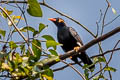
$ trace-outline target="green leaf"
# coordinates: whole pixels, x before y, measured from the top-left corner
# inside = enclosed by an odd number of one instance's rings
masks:
[[[92,66],[96,64],[94,63],[90,65],[86,64],[83,64],[85,65],[81,68],[89,70],[91,72],[93,72],[95,68],[90,69],[88,69]]]
[[[49,66],[45,66],[47,62],[48,63],[49,63],[53,61],[59,62],[60,61],[59,56],[51,56],[50,58],[46,58],[41,60],[42,61],[36,62],[35,62],[33,70],[36,72],[40,72],[43,73],[48,67]],[[33,64],[32,63],[32,65],[33,65]],[[42,69],[42,70],[41,71],[41,69]]]
[[[107,67],[103,70],[107,71],[111,71],[116,72],[116,69],[112,67]]]
[[[55,50],[51,49],[49,49],[49,52],[53,55],[58,56],[57,52]]]
[[[13,59],[13,53],[11,52],[10,51],[8,57],[9,61],[12,61]]]
[[[5,7],[4,10],[8,13],[6,14],[10,15],[14,12],[13,11],[7,10]],[[2,17],[7,18],[7,16],[3,11],[1,14]]]
[[[59,62],[60,60],[59,56],[52,56],[49,58],[44,59],[37,63],[35,64],[38,65],[42,66],[45,65],[47,63],[54,61]]]
[[[39,60],[41,55],[41,44],[39,40],[34,39],[32,42],[32,48],[34,53],[37,60]]]
[[[16,57],[14,60],[16,64],[22,63],[23,59],[22,61],[22,58],[19,53],[15,53],[15,57]]]
[[[30,31],[33,32],[36,30],[32,27],[28,26],[26,27],[20,28],[20,31],[25,31],[26,33],[28,29]]]
[[[25,55],[26,53],[26,56],[30,57],[31,55],[29,51],[29,49],[27,49]]]
[[[36,30],[33,34],[33,37],[37,35],[38,33],[39,35],[39,31]]]
[[[13,61],[8,61],[8,65],[12,68],[11,72],[12,71],[15,69],[15,65]]]
[[[10,41],[9,44],[10,48],[13,49],[14,49],[18,47],[15,42],[14,44],[14,41]]]
[[[41,36],[47,40],[51,40],[55,41],[53,37],[49,35],[42,35],[44,36]]]
[[[105,62],[105,58],[103,57],[95,57],[94,60],[96,62]]]
[[[98,61],[101,62],[105,62],[106,61],[104,57],[98,57]]]
[[[43,13],[42,15],[42,11],[40,5],[37,0],[28,0],[28,7],[27,11],[31,16],[38,17],[42,17]]]
[[[0,34],[4,37],[5,37],[6,31],[1,29],[0,30]]]
[[[89,67],[89,65],[85,64],[84,63],[83,69],[85,69]]]
[[[53,77],[49,76],[45,74],[41,75],[45,78],[47,79],[45,80],[53,80]]]
[[[44,24],[40,23],[39,26],[39,34],[46,26]]]
[[[27,26],[25,27],[23,27],[19,29],[21,32],[27,32],[27,30],[33,32],[35,32],[35,29],[33,27]],[[13,32],[18,32],[15,30],[13,30]]]
[[[46,46],[47,48],[52,47],[56,50],[57,45],[59,45],[61,44],[57,42],[52,40],[48,40],[47,42],[46,40]]]
[[[32,27],[29,26],[22,28],[22,30],[26,30],[27,31],[28,30],[32,32],[35,32],[35,29]]]
[[[24,71],[28,76],[30,71],[31,70],[26,69],[28,68],[23,67]]]
[[[53,80],[53,71],[52,70],[48,68],[48,69],[45,70],[42,74],[43,78],[44,77],[48,80]]]
[[[89,71],[90,70],[86,69],[85,68],[84,73],[86,80],[90,79],[89,78]]]
[[[21,71],[17,72],[12,72],[12,76],[18,76],[20,77],[15,77],[15,80],[20,80],[21,75],[23,77],[27,76],[26,75],[25,72],[21,72],[23,71],[19,72]]]
[[[99,75],[95,77],[94,76],[93,80],[102,80],[100,79],[104,80],[108,80],[106,79],[105,78],[103,75]]]
[[[25,54],[25,44],[20,44],[22,45],[19,45],[21,52],[21,53]]]
[[[44,24],[40,23],[39,26],[39,31],[36,30],[33,34],[33,37],[40,33],[46,26]]]

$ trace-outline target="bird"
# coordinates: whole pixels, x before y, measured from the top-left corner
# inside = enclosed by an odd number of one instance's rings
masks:
[[[80,37],[77,32],[76,32],[74,28],[70,27],[67,26],[65,22],[62,18],[56,17],[58,18],[49,18],[48,20],[52,21],[57,27],[57,38],[59,43],[63,45],[61,46],[64,52],[67,52],[74,49],[77,53],[78,51],[78,50],[82,45],[83,47],[83,43]],[[80,58],[83,63],[88,65],[92,65],[88,68],[91,69],[92,69],[96,66],[91,64],[93,64],[93,62],[92,61],[86,53],[87,52],[83,51],[81,53],[71,57],[71,61],[72,60],[77,64],[81,66],[80,62],[79,64],[78,58]]]

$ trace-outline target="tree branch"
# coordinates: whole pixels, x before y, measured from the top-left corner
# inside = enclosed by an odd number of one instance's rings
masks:
[[[62,16],[63,16],[71,20],[82,27],[83,28],[95,38],[96,36],[88,29],[87,28],[87,27],[82,24],[78,21],[67,15],[61,12],[50,6],[44,2],[39,2],[39,4],[44,6],[54,11]],[[0,3],[27,3],[27,1],[0,1]]]
[[[87,50],[89,48],[97,43],[102,41],[110,37],[119,32],[120,32],[120,27],[118,27],[113,30],[95,39],[94,39],[85,45],[83,46],[78,50],[79,52]],[[72,50],[70,51],[68,51],[68,52],[64,54],[59,56],[60,60],[63,60],[71,56],[79,54],[74,52],[76,51]],[[52,60],[54,61],[50,61],[42,65],[47,65],[51,66],[59,62],[60,61]]]
[[[8,18],[11,22],[13,26],[15,29],[23,39],[27,44],[28,46],[29,51],[30,49],[30,54],[31,52],[33,56],[34,54],[31,48],[32,47],[30,47],[27,39],[19,29],[15,24],[14,22],[7,12],[0,6],[0,10],[1,10],[6,14]]]
[[[113,30],[99,37],[94,39],[79,49],[79,52],[84,51],[97,43],[102,41],[106,39],[119,32],[120,32],[120,27],[118,27]],[[89,30],[86,28],[84,27],[86,26],[84,26],[77,21],[70,17],[64,14],[49,6],[45,3],[40,3],[40,4],[49,8],[53,10],[59,14],[68,18],[81,26],[85,29],[91,34]],[[71,56],[76,55],[74,50],[72,50],[64,54],[59,56],[60,59],[63,60]],[[8,1],[10,2],[6,1],[1,1],[0,3],[27,3],[27,1]],[[52,60],[54,61],[50,61],[46,63],[43,64],[45,65],[50,65],[51,66],[59,62],[60,61]],[[95,37],[95,36],[93,33],[92,35]]]
[[[120,48],[115,48],[117,49],[112,50],[114,49],[110,50],[105,51],[103,54],[101,54],[95,55],[89,58],[93,58],[103,56],[114,51],[114,52],[120,50]],[[68,64],[66,65],[65,65],[61,67],[54,69],[53,68],[53,72],[54,72],[65,69],[65,68],[69,66]],[[77,63],[68,63],[71,65],[75,65]],[[78,62],[81,63],[81,61]]]
[[[70,67],[76,72],[80,75],[83,80],[86,80],[84,75],[81,73],[75,68],[70,64],[66,63],[65,61],[61,60],[62,63],[63,61],[63,63],[68,65]]]

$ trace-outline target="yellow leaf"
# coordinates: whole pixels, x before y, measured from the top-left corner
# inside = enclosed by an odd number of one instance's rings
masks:
[[[44,75],[41,75],[44,77],[48,80],[52,80],[54,79],[50,76]]]
[[[14,12],[13,11],[7,10],[5,7],[4,10],[8,13],[6,14],[10,15]]]
[[[25,19],[20,16],[15,16],[16,19],[19,19],[23,20]]]
[[[6,63],[2,63],[2,68],[1,66],[2,69],[11,70],[12,71],[11,67],[7,64]]]
[[[14,12],[13,11],[7,10],[5,7],[4,10],[8,13],[6,14],[10,15]],[[3,12],[1,13],[0,14],[3,18],[7,18],[7,15]]]
[[[12,15],[11,18],[12,19],[14,23],[18,23],[18,20],[15,19],[19,19],[23,20],[25,19],[20,16],[18,16]],[[12,26],[12,24],[10,20],[8,18],[8,25],[11,26]]]

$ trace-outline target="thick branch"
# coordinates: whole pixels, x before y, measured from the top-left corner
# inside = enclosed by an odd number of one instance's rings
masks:
[[[120,32],[120,27],[118,27],[113,30],[99,37],[94,39],[79,49],[79,52],[84,51],[97,43],[102,41],[110,37],[119,32]],[[55,9],[49,6],[45,3],[40,3],[40,4],[45,6],[55,11],[61,15],[66,17],[70,19],[80,25],[85,29],[92,35],[94,36],[95,38],[94,34],[93,34],[90,32],[89,31],[89,30],[85,28],[87,27],[85,27],[81,24],[70,17],[65,15],[66,14],[63,14]],[[73,50],[70,51],[64,54],[59,56],[60,59],[63,60],[71,56],[75,55],[78,53],[75,54],[75,51]],[[50,65],[51,66],[59,62],[60,61],[52,60],[53,61],[48,61],[46,64],[45,62],[43,66],[46,65]],[[0,3],[16,3],[14,2],[21,3],[27,3],[27,1],[11,1],[7,2],[5,1],[1,1]]]
[[[113,30],[95,39],[94,39],[79,49],[79,52],[87,50],[89,48],[97,43],[102,41],[110,37],[119,32],[120,32],[120,27],[118,27]],[[64,54],[59,56],[60,59],[63,60],[71,56],[79,54],[74,52],[76,51],[72,50]],[[59,61],[54,60],[52,61],[51,61],[47,63],[43,64],[46,65],[47,65],[51,66],[59,62]]]

